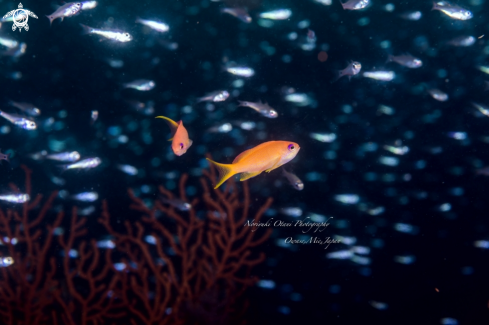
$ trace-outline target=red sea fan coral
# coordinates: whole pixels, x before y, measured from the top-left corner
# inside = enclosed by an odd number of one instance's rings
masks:
[[[271,234],[271,229],[264,233],[253,232],[252,228],[244,226],[247,220],[250,206],[249,190],[247,184],[243,183],[243,198],[240,197],[236,183],[232,179],[224,190],[210,190],[209,181],[216,182],[216,170],[204,171],[205,177],[200,179],[204,192],[201,199],[205,213],[202,217],[198,217],[199,200],[195,199],[191,202],[192,208],[187,212],[177,212],[173,206],[167,206],[158,200],[154,201],[154,206],[150,209],[129,190],[129,196],[133,202],[131,208],[144,214],[135,224],[126,219],[124,233],[117,232],[111,225],[107,204],[104,202],[104,211],[100,221],[115,239],[117,249],[125,254],[125,262],[128,267],[127,272],[121,272],[122,280],[118,292],[126,303],[132,316],[131,322],[149,324],[218,324],[235,323],[245,307],[239,302],[245,289],[255,283],[256,279],[250,276],[251,268],[265,259],[264,253],[254,256],[250,249],[263,243]],[[185,186],[188,177],[185,173],[180,179],[179,190],[179,200],[187,201]],[[258,222],[273,201],[270,197],[256,213],[253,219]],[[171,192],[160,186],[159,192],[171,201],[174,197]],[[144,240],[149,233],[154,242],[150,244]]]
[[[113,238],[114,247],[102,250],[93,239],[87,238],[86,218],[78,217],[76,206],[71,210],[71,218],[64,221],[64,211],[57,212],[54,219],[50,213],[57,192],[53,192],[41,207],[42,195],[37,195],[34,200],[23,204],[20,212],[15,209],[0,210],[0,258],[12,258],[14,263],[7,267],[0,267],[0,324],[19,325],[56,324],[113,324],[122,322],[126,324],[242,324],[242,313],[247,309],[243,292],[257,281],[251,274],[252,268],[264,260],[266,255],[253,253],[252,249],[264,242],[270,235],[272,229],[262,232],[245,225],[249,218],[250,200],[248,185],[244,182],[242,192],[233,180],[228,181],[224,190],[212,190],[209,181],[215,184],[216,170],[210,169],[200,180],[203,191],[201,198],[192,200],[190,211],[181,212],[157,199],[149,209],[130,189],[129,194],[132,209],[142,214],[141,218],[134,222],[125,214],[123,231],[113,226],[107,202],[103,202],[103,210],[99,221]],[[258,222],[273,201],[269,197],[256,213],[252,221]],[[184,174],[180,179],[179,198],[186,202],[185,185],[188,177]],[[23,165],[26,176],[25,193],[31,194],[31,171]],[[163,187],[159,187],[160,194],[171,200],[175,196]],[[60,227],[65,224],[69,226],[64,230]],[[116,268],[115,259],[121,261]]]

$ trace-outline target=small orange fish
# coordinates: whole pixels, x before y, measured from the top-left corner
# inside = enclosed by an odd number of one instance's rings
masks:
[[[221,164],[213,161],[207,158],[207,160],[215,165],[219,172],[218,184],[213,188],[216,189],[228,179],[234,175],[240,173],[240,182],[256,176],[264,171],[269,172],[285,164],[293,159],[297,154],[300,149],[299,145],[297,143],[286,141],[269,141],[243,152],[235,158],[232,164]]]
[[[185,128],[182,121],[176,122],[166,117],[162,116],[158,116],[155,118],[160,118],[164,119],[166,123],[167,123],[171,130],[172,136],[168,141],[172,141],[172,149],[175,155],[180,156],[186,153],[187,150],[189,149],[193,142],[189,139],[187,130]]]

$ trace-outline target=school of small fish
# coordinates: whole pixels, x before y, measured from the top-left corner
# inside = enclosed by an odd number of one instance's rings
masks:
[[[188,202],[156,196],[158,184],[175,191],[181,173],[201,177],[203,168],[213,165],[220,175],[212,187],[222,189],[231,177],[248,182],[255,200],[273,196],[275,203],[265,214],[265,218],[295,221],[328,222],[332,225],[319,235],[336,241],[325,250],[309,244],[317,235],[293,228],[275,229],[267,252],[266,270],[257,284],[264,297],[274,297],[267,317],[284,321],[308,306],[321,312],[317,319],[334,319],[369,308],[373,323],[380,323],[381,314],[405,308],[405,295],[426,304],[442,295],[468,295],[476,287],[454,288],[449,282],[472,281],[489,267],[465,254],[486,259],[489,248],[489,225],[486,219],[485,187],[489,179],[489,128],[489,46],[483,33],[488,32],[485,0],[397,2],[370,0],[309,0],[302,2],[273,3],[265,0],[208,0],[192,3],[105,3],[97,1],[69,2],[54,6],[32,2],[22,4],[43,18],[31,23],[28,33],[11,31],[12,17],[0,19],[0,56],[5,94],[0,109],[0,162],[5,174],[17,176],[20,164],[34,165],[49,189],[59,189],[58,207],[70,203],[79,205],[80,216],[96,215],[101,198],[120,197],[128,187],[150,207],[155,199],[184,213],[194,207]],[[444,310],[432,310],[429,319],[441,324],[469,324],[468,317],[449,304]],[[30,201],[29,194],[12,192],[6,185],[0,196],[6,207]],[[286,277],[288,265],[304,265],[300,280]],[[96,245],[103,249],[115,247],[110,238],[101,236]],[[188,198],[199,194],[198,185],[192,184],[186,188]],[[423,323],[417,311],[406,318],[411,324]],[[0,268],[14,264],[12,257],[0,256]],[[5,12],[14,9],[14,3],[0,3]],[[451,279],[436,276],[445,268]],[[489,305],[475,296],[469,302]],[[150,234],[144,238],[150,244],[156,241]],[[382,289],[371,289],[371,280]],[[311,324],[317,322],[313,315],[308,315]],[[389,324],[397,324],[389,315]]]

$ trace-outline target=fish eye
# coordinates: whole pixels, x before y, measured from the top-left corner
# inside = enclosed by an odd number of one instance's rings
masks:
[[[184,144],[182,143],[180,143],[180,149],[183,149],[184,148]]]
[[[296,150],[295,149],[295,148],[294,144],[289,144],[288,149],[290,151]]]
[[[129,37],[129,34],[127,33],[124,34],[126,35],[124,36]]]

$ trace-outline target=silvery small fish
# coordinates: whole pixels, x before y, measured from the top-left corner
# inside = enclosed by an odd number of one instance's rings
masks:
[[[190,210],[192,206],[188,203],[182,200],[175,198],[171,199],[163,198],[165,197],[160,197],[160,199],[164,204],[168,204],[176,208],[181,211],[186,211]]]
[[[333,81],[333,82],[339,79],[344,76],[348,76],[349,79],[351,79],[351,76],[357,75],[360,71],[362,66],[361,67],[361,63],[354,61],[353,61],[344,69],[336,72],[337,74],[336,78]]]
[[[8,120],[12,123],[26,130],[35,130],[37,127],[36,123],[23,117],[18,116],[9,114],[4,112],[0,110],[0,116],[1,116]]]
[[[437,2],[433,2],[433,6],[432,10],[438,10],[442,12],[451,18],[458,20],[468,20],[472,18],[473,18],[473,16],[472,12],[457,5],[452,4],[447,1],[441,1]]]
[[[252,21],[252,19],[246,10],[242,8],[224,8],[220,10],[222,11],[221,12],[230,14],[231,15],[241,20],[242,22],[247,23],[251,23]]]
[[[406,54],[397,56],[389,55],[388,57],[388,61],[391,62],[395,62],[401,65],[412,69],[419,68],[423,65],[422,61],[419,59],[409,54]]]
[[[123,43],[131,41],[133,39],[131,35],[128,33],[123,31],[117,30],[111,30],[99,29],[88,26],[81,24],[80,25],[83,29],[83,33],[86,34],[93,34],[98,35],[110,40]]]
[[[135,23],[139,23],[144,25],[154,30],[162,33],[167,32],[169,31],[169,27],[168,25],[164,23],[159,21],[147,20],[139,18],[137,18]]]
[[[70,17],[76,15],[81,11],[82,7],[82,3],[80,2],[71,2],[65,4],[57,9],[55,12],[50,15],[45,16],[49,19],[51,25],[54,20],[58,18],[60,18],[62,22],[63,21],[65,17]]]
[[[255,102],[239,101],[239,105],[238,106],[244,107],[248,107],[258,112],[262,115],[269,118],[274,118],[278,117],[278,113],[271,107],[266,103],[265,104],[260,102],[256,103]]]
[[[228,92],[224,90],[219,90],[207,94],[204,96],[197,99],[199,103],[200,102],[204,101],[217,102],[221,102],[226,100],[229,96],[229,92]]]
[[[366,8],[369,5],[370,1],[371,0],[350,0],[344,3],[340,1],[342,6],[344,10],[358,10]]]
[[[63,166],[59,166],[64,170],[73,169],[85,169],[94,168],[101,164],[101,159],[97,157],[93,157],[95,158],[89,158],[79,161],[75,163]]]
[[[27,114],[33,116],[38,116],[42,113],[41,112],[38,108],[33,105],[29,103],[19,102],[10,101],[9,104],[12,106],[17,108],[21,110]]]
[[[10,194],[8,195],[0,195],[0,200],[9,202],[14,203],[24,203],[30,200],[30,196],[27,194]]]
[[[473,36],[459,36],[447,42],[446,44],[449,45],[457,47],[467,47],[471,46],[476,43],[476,38]]]
[[[300,191],[304,189],[304,185],[300,178],[298,177],[294,174],[285,170],[285,168],[282,168],[283,175],[295,189]]]
[[[152,90],[155,86],[155,82],[152,80],[140,79],[130,82],[123,85],[124,88],[130,88],[135,89],[141,91],[148,91]]]
[[[79,160],[80,158],[80,154],[76,151],[72,151],[74,152],[66,152],[55,154],[47,155],[46,158],[47,159],[59,161],[68,162],[74,162]]]

